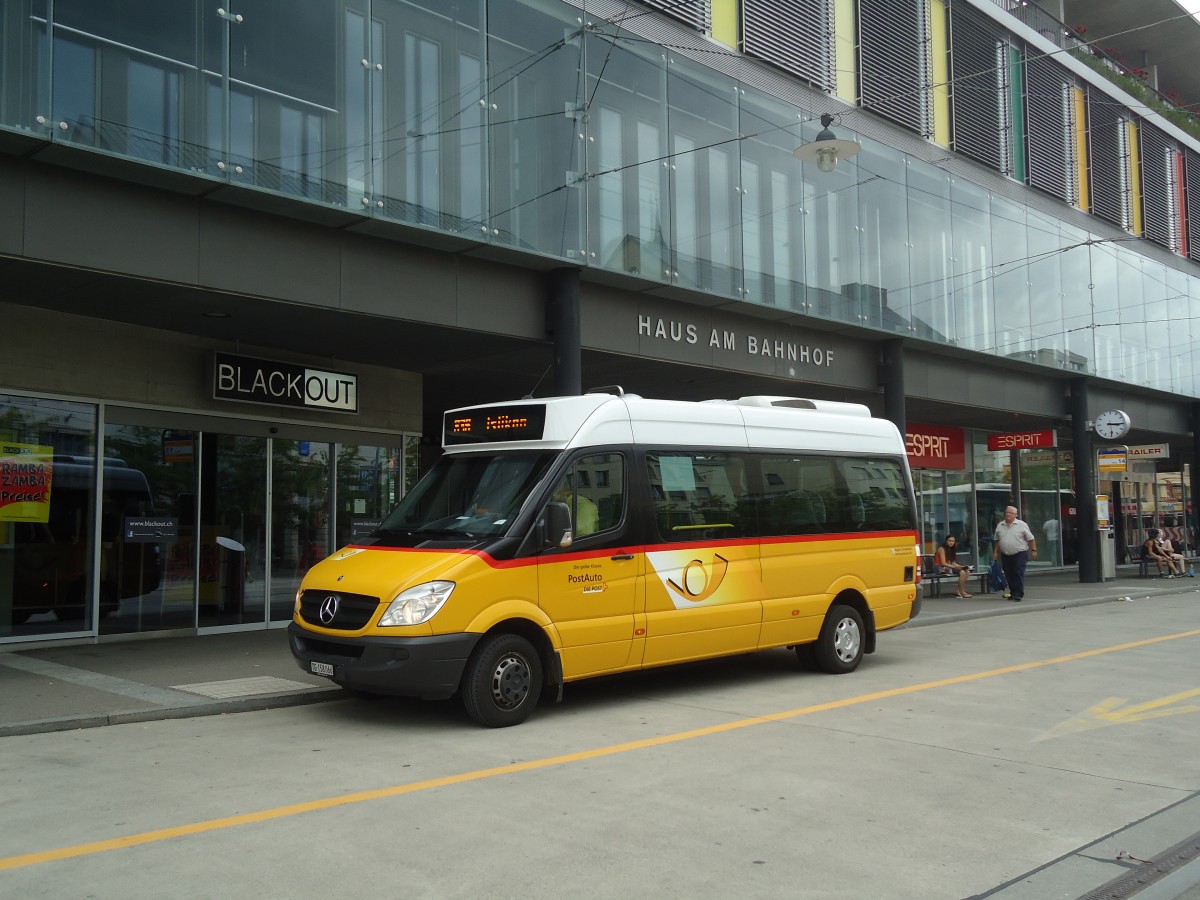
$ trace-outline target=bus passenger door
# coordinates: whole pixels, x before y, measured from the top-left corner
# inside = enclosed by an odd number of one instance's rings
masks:
[[[648,666],[748,651],[758,647],[762,619],[763,594],[755,506],[747,478],[746,455],[721,451],[672,450],[647,454],[646,463],[654,520],[652,530],[659,542],[647,550],[646,647],[642,663]]]
[[[554,623],[562,643],[563,676],[568,680],[588,675],[612,672],[636,666],[640,661],[640,648],[635,654],[635,615],[644,608],[643,547],[627,545],[630,529],[626,503],[624,455],[617,453],[600,453],[579,458],[556,486],[552,500],[567,503],[572,515],[573,541],[569,548],[547,550],[538,558],[539,604]]]

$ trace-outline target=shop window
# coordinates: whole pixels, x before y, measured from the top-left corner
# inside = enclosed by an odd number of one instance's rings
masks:
[[[91,630],[95,620],[93,561],[96,478],[96,408],[90,405],[56,400],[0,395],[0,638]]]

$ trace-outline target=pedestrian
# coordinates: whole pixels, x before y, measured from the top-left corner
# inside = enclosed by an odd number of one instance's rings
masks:
[[[1009,588],[1011,599],[1017,603],[1024,599],[1024,580],[1026,567],[1030,556],[1036,557],[1038,553],[1035,537],[1027,524],[1017,517],[1017,509],[1011,505],[1005,508],[1004,519],[995,527],[993,559],[999,559],[1001,563]]]
[[[964,599],[974,596],[966,591],[971,569],[971,565],[962,565],[956,562],[957,540],[955,536],[949,534],[938,548],[935,554],[934,563],[941,574],[949,576],[957,576],[958,585],[954,596]]]

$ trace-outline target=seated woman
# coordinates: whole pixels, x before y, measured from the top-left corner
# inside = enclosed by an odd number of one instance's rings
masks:
[[[1170,557],[1159,544],[1158,539],[1160,533],[1158,529],[1150,529],[1147,533],[1147,537],[1143,545],[1143,558],[1155,564],[1160,577],[1174,578],[1173,562]]]
[[[1166,555],[1171,566],[1173,574],[1180,576],[1184,575],[1186,568],[1186,561],[1183,555],[1177,552],[1171,540],[1165,537],[1165,533],[1160,531],[1157,540],[1160,550]]]
[[[957,538],[951,535],[946,537],[935,553],[934,565],[942,574],[952,576],[957,575],[959,582],[954,596],[965,599],[974,596],[966,591],[967,582],[970,575],[971,566],[958,564],[956,560]]]

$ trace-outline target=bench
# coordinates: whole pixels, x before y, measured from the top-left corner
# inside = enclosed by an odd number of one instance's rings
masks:
[[[935,556],[931,555],[921,555],[921,579],[927,586],[927,597],[941,597],[941,584],[943,580],[956,584],[958,579],[957,575],[947,575],[940,572],[934,563]],[[989,593],[988,580],[988,571],[985,569],[981,571],[973,571],[968,580],[968,585],[971,578],[979,578],[979,586],[976,593],[985,594]]]

